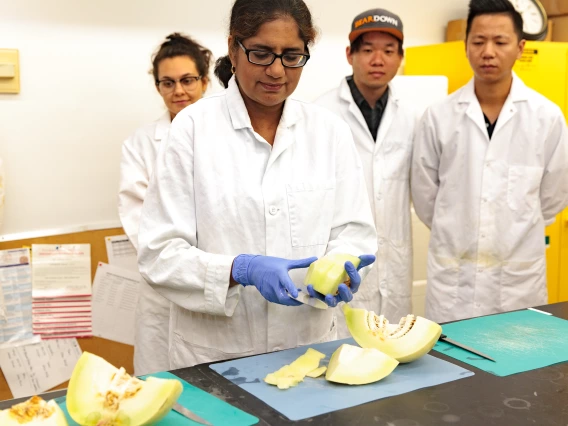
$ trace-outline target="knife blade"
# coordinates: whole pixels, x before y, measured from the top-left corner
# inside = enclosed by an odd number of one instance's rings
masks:
[[[328,309],[329,306],[324,302],[316,298],[310,297],[305,286],[298,286],[299,291],[298,292],[298,297],[294,297],[288,293],[289,297],[302,303],[313,307],[319,309]]]
[[[194,413],[188,409],[176,402],[173,407],[174,410],[189,419],[200,424],[204,425],[213,426],[213,425],[204,419]]]
[[[446,342],[452,345],[463,349],[467,351],[482,357],[491,361],[496,362],[494,359],[489,356],[470,347],[462,344],[453,340],[453,339],[449,338],[444,334],[442,334],[438,339]]]

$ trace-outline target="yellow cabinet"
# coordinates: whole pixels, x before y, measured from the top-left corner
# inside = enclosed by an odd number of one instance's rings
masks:
[[[548,42],[527,42],[522,57],[516,64],[514,70],[521,79],[529,86],[557,104],[564,111],[564,116],[568,121],[568,43]],[[450,93],[464,85],[472,78],[473,74],[466,57],[465,45],[463,41],[458,41],[432,45],[406,48],[404,73],[408,75],[442,75],[448,77],[449,89]],[[557,216],[556,223],[546,228],[546,236],[548,243],[546,255],[547,261],[547,278],[550,304],[561,301],[568,301],[568,209]]]

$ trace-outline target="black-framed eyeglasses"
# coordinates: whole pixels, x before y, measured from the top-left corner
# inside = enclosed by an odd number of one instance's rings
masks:
[[[254,50],[245,48],[239,40],[236,40],[238,44],[245,53],[249,62],[258,65],[269,66],[278,58],[280,58],[283,66],[290,68],[297,68],[302,67],[306,64],[310,57],[310,54],[287,53],[279,54],[264,50]]]
[[[175,88],[178,81],[181,84],[183,89],[186,91],[193,89],[196,85],[198,81],[202,79],[202,76],[186,76],[180,79],[176,80],[167,78],[160,80],[156,80],[155,83],[161,93],[167,94],[171,93]]]

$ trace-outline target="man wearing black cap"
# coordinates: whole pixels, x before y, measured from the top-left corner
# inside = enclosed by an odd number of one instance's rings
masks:
[[[360,14],[353,20],[349,36],[350,46],[346,48],[347,59],[353,70],[353,75],[343,79],[339,87],[321,96],[316,103],[335,112],[349,124],[362,162],[378,235],[377,261],[351,304],[356,307],[376,311],[394,321],[411,312],[412,250],[409,176],[413,131],[417,116],[412,108],[403,104],[397,95],[396,89],[389,84],[396,74],[403,58],[403,26],[400,17],[384,9],[371,9]],[[349,336],[347,328],[340,326],[339,337]]]

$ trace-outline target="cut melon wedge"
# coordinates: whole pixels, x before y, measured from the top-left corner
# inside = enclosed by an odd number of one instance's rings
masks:
[[[389,375],[395,369],[399,362],[393,358],[383,353],[376,349],[365,349],[347,344],[343,344],[333,353],[327,368],[326,380],[333,382],[352,385],[359,385],[371,383],[378,381]]]
[[[361,309],[354,309],[345,303],[343,310],[348,328],[355,341],[363,348],[375,348],[403,363],[411,362],[425,355],[433,348],[441,334],[442,330],[440,325],[422,317],[410,315],[403,317],[397,325],[391,325],[384,316],[378,316],[374,312]]]
[[[298,358],[289,365],[284,366],[275,372],[269,374],[265,377],[264,381],[269,384],[277,386],[280,389],[287,389],[294,386],[303,381],[304,377],[310,372],[318,368],[320,360],[325,358],[326,355],[309,347],[305,354],[304,354]]]
[[[127,374],[123,368],[118,369],[100,357],[84,351],[73,371],[67,392],[67,408],[74,421],[81,425],[104,426],[138,426],[154,424],[167,414],[181,393],[183,388],[178,380],[149,377],[144,381]]]
[[[0,426],[68,426],[65,416],[63,412],[56,402],[52,400],[47,402],[38,396],[34,396],[26,401],[15,405],[10,408],[0,411]]]
[[[329,254],[319,259],[311,264],[304,280],[305,285],[311,284],[316,291],[324,295],[330,294],[335,295],[338,293],[338,288],[341,283],[349,283],[349,277],[344,269],[345,262],[349,261],[357,268],[360,263],[360,258],[346,254]]]

